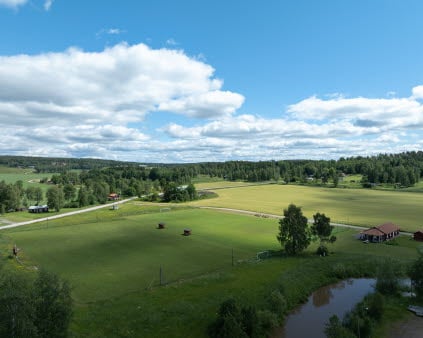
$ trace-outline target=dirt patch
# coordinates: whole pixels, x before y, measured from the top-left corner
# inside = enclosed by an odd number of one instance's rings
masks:
[[[409,319],[395,324],[390,331],[388,338],[423,338],[423,317],[414,316]]]

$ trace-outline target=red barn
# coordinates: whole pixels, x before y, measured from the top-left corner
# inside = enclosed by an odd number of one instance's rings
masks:
[[[115,201],[115,200],[119,200],[120,197],[119,194],[115,193],[110,193],[108,196],[108,200]]]

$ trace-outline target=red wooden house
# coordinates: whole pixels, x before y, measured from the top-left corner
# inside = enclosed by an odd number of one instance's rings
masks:
[[[400,231],[400,227],[392,223],[385,223],[375,227],[373,227],[360,233],[360,238],[367,241],[376,243],[392,239],[399,235]]]

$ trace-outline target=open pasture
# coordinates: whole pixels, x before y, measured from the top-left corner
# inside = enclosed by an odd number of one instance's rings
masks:
[[[364,244],[353,237],[359,231],[345,228],[336,228],[337,242],[328,248],[335,253],[324,259],[309,254],[295,258],[276,258],[257,263],[254,259],[257,252],[269,249],[279,250],[280,246],[276,239],[278,221],[274,219],[174,206],[170,211],[160,212],[161,205],[146,206],[133,201],[114,211],[106,209],[52,221],[49,225],[42,223],[0,232],[2,249],[15,243],[22,249],[20,257],[26,267],[39,266],[57,273],[71,282],[76,305],[71,334],[76,337],[156,336],[179,337],[205,337],[205,328],[213,317],[220,302],[231,295],[260,306],[265,296],[282,281],[293,303],[304,294],[328,281],[324,274],[337,263],[349,265],[350,260],[367,262],[367,257],[390,257],[407,261],[416,257],[418,244],[405,236],[397,239],[399,245]],[[158,287],[160,265],[163,272],[164,287]],[[192,229],[192,236],[181,236],[184,228]],[[158,222],[166,222],[165,229],[157,229]],[[317,244],[313,243],[307,251],[314,252]],[[232,267],[232,249],[234,249],[235,267]]]
[[[128,216],[114,220],[100,217],[98,221],[60,226],[62,221],[66,224],[71,219],[51,221],[49,227],[43,224],[20,228],[6,232],[22,250],[23,257],[31,265],[41,266],[58,273],[70,281],[75,289],[74,295],[77,300],[85,302],[102,299],[158,285],[160,266],[163,272],[163,282],[171,282],[204,274],[232,265],[232,249],[234,249],[235,261],[254,258],[257,252],[266,249],[279,249],[278,243],[275,238],[277,226],[275,220],[263,219],[218,213],[212,211],[187,209],[185,210]],[[184,228],[192,229],[192,236],[182,236]],[[166,222],[166,228],[162,230],[157,229],[158,222]]]
[[[20,180],[23,182],[23,187],[27,188],[31,186],[41,187],[44,192],[50,187],[46,184],[38,184],[39,180],[47,177],[51,177],[53,175],[50,173],[35,173],[33,169],[13,168],[0,166],[0,181],[4,181],[9,184],[12,184]]]
[[[409,192],[387,191],[360,189],[343,189],[311,187],[292,185],[262,185],[216,190],[218,198],[192,202],[190,205],[223,207],[247,210],[282,215],[284,209],[291,203],[301,206],[305,216],[310,218],[317,212],[325,213],[334,222],[368,226],[374,226],[386,222],[393,222],[397,224],[405,231],[414,231],[423,227],[423,194]]]

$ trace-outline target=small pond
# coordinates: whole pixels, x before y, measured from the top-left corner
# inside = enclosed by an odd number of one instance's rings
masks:
[[[375,279],[349,279],[330,285],[324,286],[317,290],[309,297],[307,302],[288,315],[285,322],[284,327],[277,329],[273,336],[275,338],[300,338],[304,337],[325,338],[324,329],[327,322],[332,315],[336,315],[342,320],[343,316],[355,306],[359,302],[363,299],[363,297],[374,290]]]

